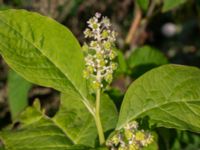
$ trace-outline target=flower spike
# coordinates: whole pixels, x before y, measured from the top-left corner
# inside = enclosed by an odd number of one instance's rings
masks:
[[[113,62],[116,56],[116,52],[113,50],[114,44],[116,40],[116,32],[111,29],[111,27],[110,20],[106,17],[102,17],[100,13],[96,13],[94,17],[93,17],[87,21],[88,27],[84,32],[85,38],[89,38],[90,42],[89,43],[85,43],[82,48],[85,54],[85,59],[86,65],[84,72],[84,77],[88,79],[90,79],[92,86],[94,89],[102,88],[106,85],[102,83],[110,84],[112,82],[114,69],[115,71],[117,67],[117,63]]]

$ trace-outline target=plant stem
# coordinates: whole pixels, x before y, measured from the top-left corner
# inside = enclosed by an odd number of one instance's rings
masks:
[[[138,29],[141,22],[142,16],[142,12],[138,5],[136,3],[135,5],[135,11],[134,15],[135,13],[134,21],[133,19],[132,24],[130,28],[127,36],[125,41],[127,45],[128,44],[132,44],[131,43],[134,37],[136,32],[137,32],[137,28]]]
[[[100,89],[101,88],[97,89],[96,94],[96,105],[95,120],[96,124],[99,137],[100,145],[103,145],[105,143],[105,139],[103,130],[101,121],[100,116]]]

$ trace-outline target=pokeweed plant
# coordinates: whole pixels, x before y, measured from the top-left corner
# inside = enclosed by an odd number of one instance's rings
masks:
[[[59,110],[54,117],[49,118],[40,107],[38,101],[35,102],[33,107],[29,107],[25,110],[21,114],[16,121],[20,122],[20,126],[16,128],[9,126],[0,132],[0,137],[4,145],[2,149],[11,150],[80,150],[104,149],[119,150],[157,149],[155,136],[151,133],[154,127],[176,128],[182,130],[189,130],[195,132],[200,132],[200,71],[198,68],[179,65],[165,65],[151,70],[143,75],[132,83],[125,94],[119,115],[115,106],[111,99],[103,92],[112,80],[113,72],[117,66],[115,62],[116,53],[113,49],[116,37],[116,33],[111,29],[109,19],[105,17],[101,17],[98,13],[88,21],[89,28],[85,30],[85,36],[91,40],[81,48],[78,42],[71,32],[64,26],[49,18],[38,14],[21,10],[7,10],[0,12],[0,53],[11,68],[30,82],[44,86],[53,88],[61,92],[61,102]],[[141,123],[136,121],[148,117],[149,131],[144,131]]]

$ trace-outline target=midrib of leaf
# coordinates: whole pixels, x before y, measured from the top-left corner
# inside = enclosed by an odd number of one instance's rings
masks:
[[[187,102],[197,102],[198,99],[194,100],[196,99],[192,100],[186,100],[188,101],[183,100],[179,101],[181,100],[175,101],[177,100],[173,101],[162,103],[158,105],[151,107],[140,112],[132,116],[130,120],[128,120],[123,124],[125,124],[129,121],[136,118],[149,111],[155,109],[160,109],[160,107],[171,104],[172,103],[182,103],[187,104]],[[122,125],[117,128],[120,129],[121,129],[123,125],[122,123]],[[200,103],[200,100],[199,101]]]
[[[44,54],[46,53],[43,53],[41,49],[27,39],[16,29],[8,23],[4,21],[0,18],[0,21],[6,25],[13,30],[22,37],[23,41],[24,40],[37,49],[41,54],[41,55],[46,56],[44,57],[55,66],[71,83],[76,92],[82,97],[83,101],[82,101],[90,113],[94,116],[94,112],[89,101],[86,97],[82,95],[82,92],[77,89],[75,85],[66,73],[65,73],[54,63],[52,63],[54,62],[49,59],[51,58],[49,58]]]

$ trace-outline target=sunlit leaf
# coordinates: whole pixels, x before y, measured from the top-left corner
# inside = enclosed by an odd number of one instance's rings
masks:
[[[196,132],[200,132],[200,83],[200,69],[193,67],[184,66],[178,65],[164,65],[148,72],[132,83],[128,90],[126,94],[121,108],[120,113],[117,129],[121,128],[127,123],[132,120],[143,117],[148,116],[150,124],[155,124],[159,127],[175,128],[183,130],[190,130]]]

